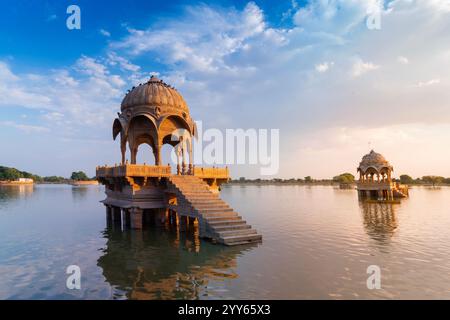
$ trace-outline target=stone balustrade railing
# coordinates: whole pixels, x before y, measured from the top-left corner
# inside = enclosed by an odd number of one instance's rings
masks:
[[[218,179],[229,179],[229,172],[228,167],[224,168],[210,167],[194,167],[194,173],[193,171],[194,176],[205,179],[211,178]]]
[[[357,181],[357,185],[363,186],[366,187],[381,187],[379,186],[388,187],[392,187],[396,184],[394,182],[384,181]]]
[[[171,175],[171,168],[169,165],[165,166],[145,165],[128,164],[123,165],[119,165],[111,167],[107,166],[100,166],[96,168],[96,174],[97,178],[102,177],[162,177],[166,177]]]

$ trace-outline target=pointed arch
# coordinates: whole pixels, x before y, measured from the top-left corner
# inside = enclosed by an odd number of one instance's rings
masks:
[[[129,146],[131,153],[131,163],[134,164],[136,163],[137,154],[139,146],[144,143],[149,145],[152,149],[154,154],[155,160],[155,164],[159,164],[159,154],[158,133],[154,118],[147,114],[143,113],[144,114],[137,114],[130,120],[127,132],[127,138]]]

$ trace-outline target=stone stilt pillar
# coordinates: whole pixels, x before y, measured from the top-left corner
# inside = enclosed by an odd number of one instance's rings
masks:
[[[133,229],[142,229],[143,221],[143,210],[135,207],[130,209],[130,227]]]
[[[106,218],[107,224],[109,227],[112,223],[112,210],[110,206],[109,205],[105,205],[106,211]]]
[[[365,193],[366,191],[366,198],[370,199],[371,198],[371,194],[370,190],[366,190]]]
[[[121,227],[121,207],[111,206],[112,216],[112,224],[115,229],[120,229]]]
[[[170,224],[170,210],[168,209],[164,209],[165,224]]]
[[[130,227],[130,214],[129,209],[122,209],[122,224],[124,229]]]
[[[111,207],[112,213],[112,217],[114,222],[121,221],[121,211],[120,207],[111,206],[113,207]]]
[[[198,227],[199,237],[202,238],[207,238],[208,236],[205,223],[204,222],[202,218],[198,218]]]
[[[165,209],[155,209],[154,212],[154,221],[156,226],[161,226],[165,225],[166,218],[166,214]]]
[[[187,217],[185,216],[180,215],[178,216],[179,230],[181,232],[185,232],[187,229]]]
[[[383,200],[384,199],[383,192],[382,190],[378,190],[378,198],[379,200]]]

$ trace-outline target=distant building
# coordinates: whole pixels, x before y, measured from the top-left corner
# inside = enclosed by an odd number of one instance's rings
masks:
[[[3,185],[30,185],[34,184],[34,180],[29,178],[19,178],[15,180],[0,181],[0,184]]]
[[[377,153],[372,149],[371,152],[363,157],[356,171],[360,174],[357,184],[357,188],[360,198],[364,198],[382,200],[392,200],[395,198],[404,198],[408,196],[408,187],[392,181],[392,177],[393,167],[381,154]]]

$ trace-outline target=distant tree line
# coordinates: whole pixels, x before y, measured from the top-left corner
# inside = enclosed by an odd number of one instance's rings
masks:
[[[299,178],[281,179],[280,178],[264,179],[256,178],[258,179],[246,179],[245,177],[241,177],[236,180],[231,180],[232,183],[245,184],[315,184],[346,184],[350,185],[355,183],[355,176],[350,173],[344,173],[336,176],[331,179],[315,179],[310,176],[307,176],[303,178]],[[417,178],[415,179],[408,175],[405,174],[400,176],[400,179],[393,179],[393,181],[400,182],[401,184],[414,185],[430,185],[434,186],[441,185],[450,185],[450,178],[446,178],[441,176],[424,176],[421,178]]]
[[[0,181],[14,181],[23,178],[33,179],[37,183],[69,183],[74,180],[76,181],[87,180],[95,180],[95,178],[89,178],[83,171],[73,172],[70,178],[67,178],[59,176],[47,176],[43,177],[25,171],[21,171],[15,168],[11,168],[3,166],[0,166]]]
[[[430,185],[434,186],[439,185],[449,185],[450,183],[450,178],[446,178],[441,176],[433,176],[435,175],[424,176],[421,178],[415,178],[415,179],[410,176],[406,174],[404,174],[400,176],[399,182],[403,184],[412,185]]]
[[[231,180],[231,183],[240,184],[331,184],[334,182],[330,179],[314,179],[310,176],[307,176],[303,178],[297,178],[283,179],[279,178],[265,179],[258,178],[254,179],[248,179],[244,177],[240,177],[240,178],[235,180]]]

